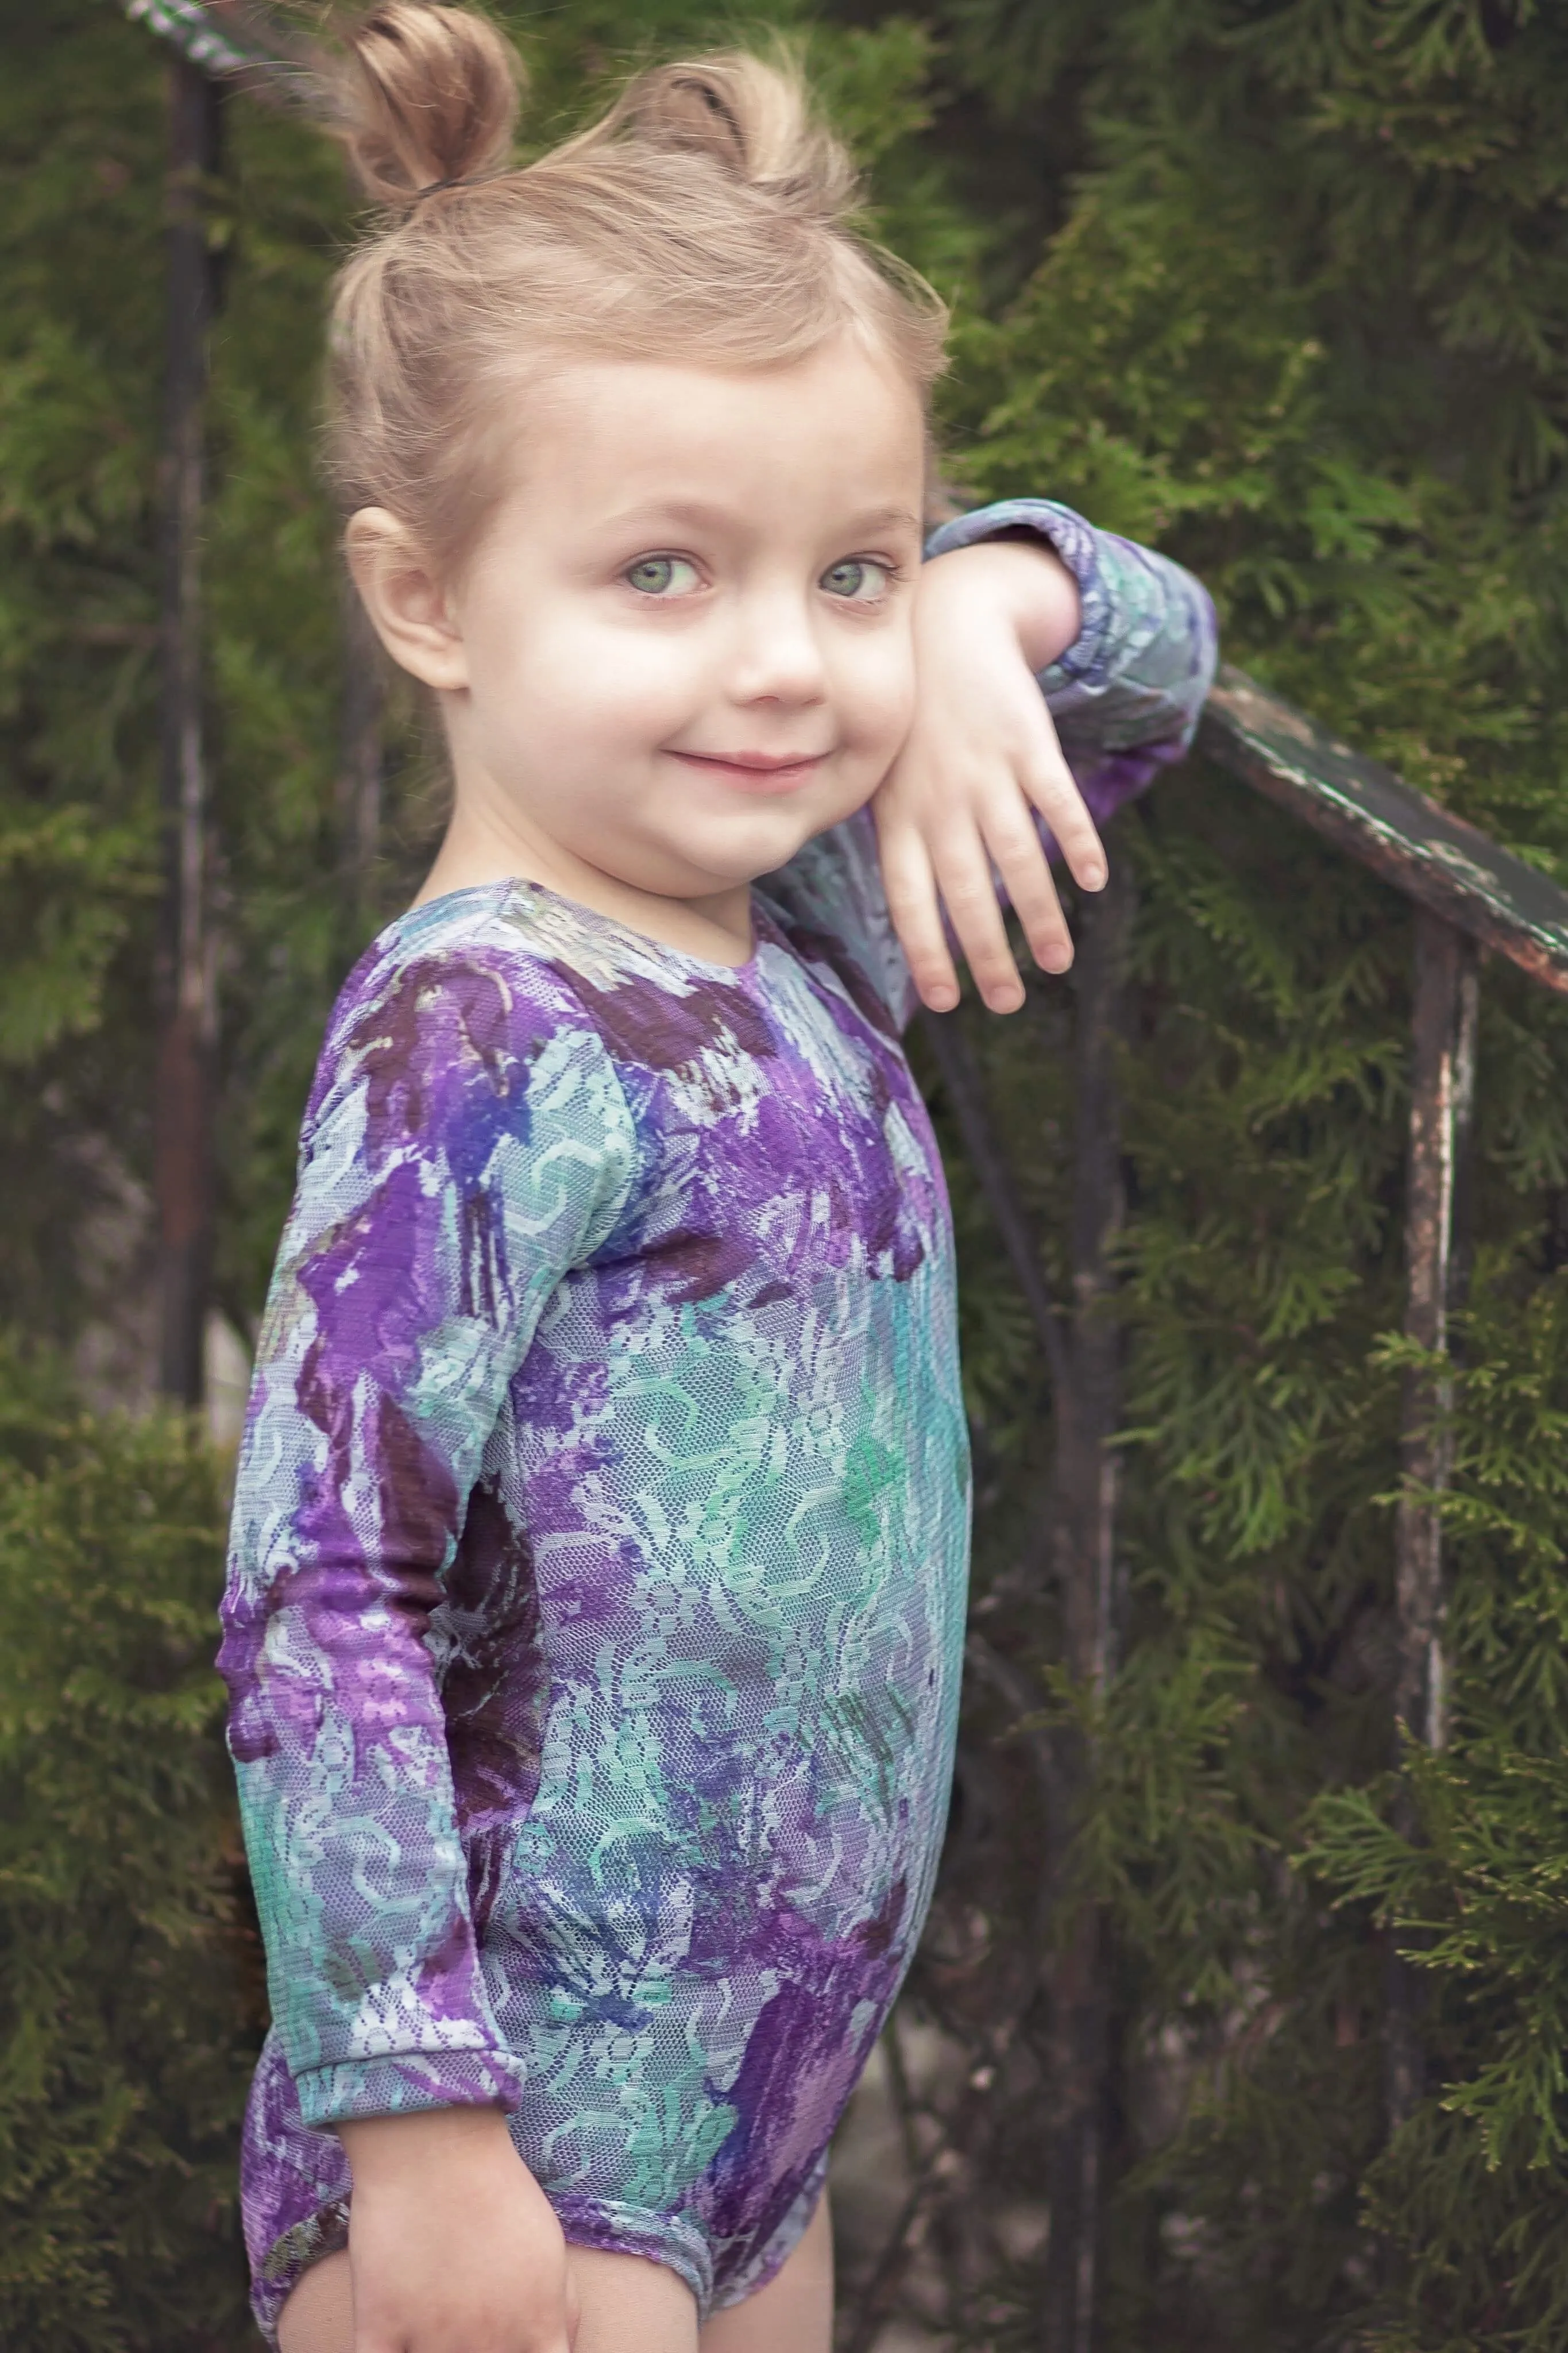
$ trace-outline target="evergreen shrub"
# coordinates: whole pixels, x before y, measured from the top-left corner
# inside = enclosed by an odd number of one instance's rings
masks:
[[[246,2308],[236,2200],[237,2132],[261,2007],[243,1896],[231,1781],[220,1739],[220,1686],[211,1666],[223,1507],[222,1463],[180,1421],[86,1416],[48,1368],[10,1345],[0,1350],[0,2342],[23,2353],[216,2353],[255,2341]]]

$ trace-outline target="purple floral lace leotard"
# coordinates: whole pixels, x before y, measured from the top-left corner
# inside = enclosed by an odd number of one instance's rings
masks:
[[[863,815],[823,836],[754,893],[755,953],[737,970],[694,960],[523,881],[453,892],[389,925],[351,976],[334,1012],[305,1122],[298,1187],[271,1289],[239,1470],[222,1661],[275,2015],[247,2114],[241,2186],[258,2316],[268,2334],[303,2266],[344,2240],[350,2183],[335,2122],[437,2105],[498,2103],[573,2242],[652,2257],[684,2278],[703,2311],[754,2292],[794,2245],[819,2194],[829,2138],[897,1992],[925,1915],[941,1845],[956,1714],[968,1546],[968,1462],[957,1366],[951,1233],[937,1150],[898,1038],[910,998]],[[1042,502],[1017,502],[946,528],[937,547],[1019,523],[1048,533],[1080,580],[1085,635],[1044,684],[1100,814],[1185,744],[1213,668],[1213,615],[1187,575]]]

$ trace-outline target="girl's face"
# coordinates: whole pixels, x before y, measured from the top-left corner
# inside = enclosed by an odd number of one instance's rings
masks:
[[[459,812],[640,892],[693,902],[723,894],[783,863],[809,838],[865,804],[900,750],[912,711],[911,593],[921,557],[924,427],[915,392],[847,335],[795,365],[731,372],[637,362],[571,364],[530,395],[521,466],[459,582],[440,602],[447,648],[435,670],[410,663],[442,691]]]

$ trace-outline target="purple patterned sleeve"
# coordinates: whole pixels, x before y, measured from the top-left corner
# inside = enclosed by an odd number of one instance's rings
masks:
[[[607,1056],[572,994],[490,940],[443,956],[419,953],[423,910],[394,928],[398,952],[373,952],[344,987],[307,1116],[299,1184],[269,1297],[237,1484],[220,1666],[231,1691],[230,1741],[267,1951],[274,2021],[308,2125],[434,2105],[515,2103],[518,2073],[492,2016],[476,1944],[442,1687],[470,1673],[457,1562],[478,1517],[496,1512],[486,1467],[509,1437],[510,1384],[558,1286],[613,1226],[635,1166],[631,1121]]]

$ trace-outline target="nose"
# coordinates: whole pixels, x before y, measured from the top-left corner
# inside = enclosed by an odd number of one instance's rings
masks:
[[[737,600],[729,688],[739,704],[773,703],[799,707],[821,702],[827,689],[822,647],[808,600],[793,584],[758,585]]]

